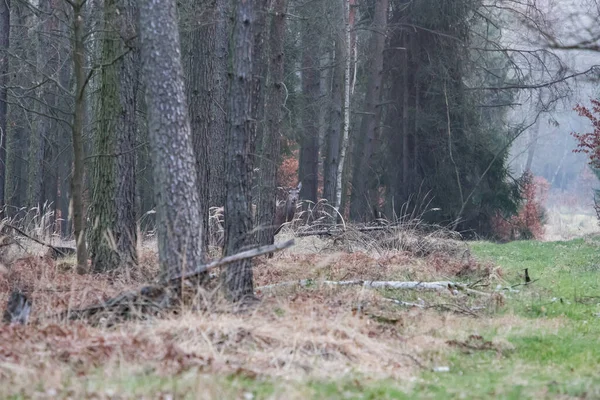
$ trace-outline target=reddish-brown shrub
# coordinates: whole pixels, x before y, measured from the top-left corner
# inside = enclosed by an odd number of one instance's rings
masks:
[[[277,178],[277,182],[279,186],[286,187],[294,187],[297,185],[298,175],[298,150],[295,150],[290,156],[284,157],[282,162],[278,169]]]
[[[546,199],[550,185],[547,180],[541,177],[535,177],[530,172],[526,172],[521,179],[521,190],[523,201],[517,214],[507,219],[498,212],[492,218],[491,224],[495,236],[499,239],[504,241],[524,239],[541,239],[544,233],[544,226],[545,212],[543,205]]]

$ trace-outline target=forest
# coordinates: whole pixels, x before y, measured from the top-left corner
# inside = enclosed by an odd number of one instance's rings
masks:
[[[600,251],[600,91],[600,2],[595,0],[0,0],[0,306],[4,311],[0,334],[0,396],[9,398],[593,398],[600,396],[600,352],[593,344],[600,333]]]

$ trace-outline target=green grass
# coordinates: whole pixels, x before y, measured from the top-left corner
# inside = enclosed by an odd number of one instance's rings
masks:
[[[428,372],[423,374],[423,381],[414,393],[419,398],[493,398],[508,399],[569,397],[574,398],[600,398],[600,347],[597,342],[600,337],[600,257],[600,248],[597,243],[579,239],[567,242],[536,242],[528,241],[497,244],[482,242],[472,244],[474,252],[480,258],[489,260],[502,267],[505,273],[506,286],[517,285],[523,282],[523,269],[528,268],[532,279],[538,279],[530,285],[513,287],[519,292],[507,292],[507,306],[503,312],[525,318],[515,332],[504,337],[514,346],[514,350],[506,353],[483,351],[467,354],[457,351],[449,358],[450,372],[444,374]],[[538,327],[538,321],[554,318],[565,320],[555,332],[549,333]],[[490,330],[481,332],[486,340],[496,340],[501,332]]]
[[[507,293],[510,299],[509,310],[519,315],[548,318],[562,316],[572,319],[577,329],[600,331],[600,319],[597,315],[600,311],[600,247],[597,242],[579,239],[567,242],[544,242],[522,241],[499,245],[485,242],[474,243],[472,247],[476,255],[483,259],[488,259],[503,268],[508,286],[523,283],[523,269],[528,268],[531,279],[536,280],[532,285],[514,287],[519,293]],[[589,326],[583,328],[582,322]]]

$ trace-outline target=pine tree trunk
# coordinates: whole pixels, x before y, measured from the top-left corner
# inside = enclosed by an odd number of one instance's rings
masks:
[[[84,32],[84,22],[82,8],[84,4],[84,0],[76,0],[73,2],[74,22],[74,35],[73,39],[74,45],[73,53],[74,65],[74,70],[76,81],[74,118],[72,130],[72,138],[74,161],[72,180],[71,185],[73,217],[73,226],[77,250],[77,272],[84,273],[88,271],[87,251],[85,237],[85,223],[83,199],[84,163],[83,136],[84,121],[86,106],[85,85],[86,77],[86,73],[84,64],[85,60],[85,50],[83,34]]]
[[[373,162],[377,125],[377,114],[380,113],[379,107],[383,74],[383,54],[386,36],[387,13],[389,5],[389,0],[376,0],[369,44],[370,55],[367,69],[369,75],[360,130],[360,139],[355,153],[358,159],[353,175],[354,181],[353,185],[351,209],[351,217],[356,220],[362,218],[371,213],[366,200],[373,198],[370,188],[369,178],[373,179]]]
[[[157,210],[157,221],[159,256],[160,265],[164,278],[197,267],[203,260],[201,223],[195,166],[195,157],[193,152],[187,103],[185,95],[175,0],[139,0],[139,12],[141,47],[141,56],[146,96],[149,137],[153,160],[154,182]]]
[[[339,163],[341,130],[342,126],[342,113],[344,82],[344,74],[345,68],[344,57],[345,51],[343,35],[335,35],[335,48],[334,67],[332,77],[331,110],[330,115],[330,125],[326,137],[326,143],[327,153],[325,158],[323,198],[327,199],[330,204],[334,205],[335,201],[338,161]]]
[[[10,0],[0,1],[0,210],[3,210],[5,203],[6,164],[7,160],[6,148],[7,142],[7,87],[9,80],[9,59],[8,55],[5,51],[9,49],[10,37]]]
[[[189,105],[189,114],[193,146],[196,162],[197,186],[200,208],[203,238],[203,253],[208,252],[208,240],[209,166],[208,160],[209,148],[209,141],[212,131],[214,69],[215,71],[215,10],[216,2],[213,0],[201,5],[202,10],[196,10],[198,25],[186,26],[186,33],[182,35],[183,57],[184,70],[186,77],[186,92]]]
[[[115,172],[115,138],[121,112],[118,89],[119,79],[118,63],[114,61],[120,52],[119,33],[113,29],[117,15],[116,0],[104,0],[104,36],[102,44],[102,61],[104,65],[101,72],[98,127],[95,132],[95,139],[94,150],[97,154],[93,160],[92,175],[92,195],[89,213],[91,224],[88,228],[88,235],[89,253],[92,263],[92,269],[96,272],[104,272],[118,268],[118,255],[116,245],[116,233],[114,229],[116,221]]]
[[[302,32],[302,90],[304,101],[302,116],[302,125],[303,129],[300,148],[299,179],[302,183],[301,198],[315,202],[317,201],[318,183],[319,139],[319,128],[318,123],[320,88],[320,66],[319,62],[320,50],[320,40],[317,28],[313,23],[305,22]],[[306,20],[310,22],[310,13],[306,10]]]
[[[280,160],[281,130],[283,112],[282,108],[284,97],[283,81],[284,77],[284,47],[286,0],[274,0],[272,6],[269,39],[269,78],[266,87],[266,110],[267,110],[265,130],[263,135],[259,174],[261,183],[259,197],[257,217],[259,229],[258,240],[258,245],[266,245],[274,243],[277,184],[277,172]]]
[[[252,168],[252,158],[250,154],[253,137],[252,105],[256,86],[252,78],[253,56],[253,44],[256,18],[255,13],[256,4],[254,0],[247,0],[237,4],[232,39],[232,52],[230,56],[232,61],[228,115],[230,123],[227,137],[226,160],[225,245],[225,255],[231,255],[245,248],[252,243],[251,232],[252,225],[250,209],[250,187]],[[252,264],[249,260],[229,264],[223,277],[226,297],[235,302],[242,301],[253,296],[253,283]]]
[[[140,61],[139,42],[136,38],[137,32],[137,0],[121,0],[119,23],[120,35],[126,47],[131,47],[130,53],[126,54],[120,62],[119,75],[119,98],[121,110],[119,121],[119,126],[116,133],[116,149],[119,154],[116,160],[116,215],[115,232],[117,249],[119,256],[119,267],[124,268],[134,267],[138,262],[137,245],[136,169],[136,141],[138,126],[137,110],[139,87],[139,76],[137,67]]]
[[[208,158],[209,162],[209,206],[223,206],[225,202],[225,165],[225,145],[227,126],[227,97],[229,81],[228,79],[229,39],[231,23],[230,1],[226,0],[216,0],[215,15],[216,20],[215,33],[215,45],[214,88],[214,99],[211,113],[214,119],[211,127]]]

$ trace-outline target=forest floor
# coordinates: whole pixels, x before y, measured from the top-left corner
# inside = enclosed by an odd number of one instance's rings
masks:
[[[502,244],[469,242],[470,252],[451,257],[437,251],[422,257],[409,252],[331,243],[314,237],[298,239],[296,247],[276,254],[274,258],[256,260],[255,285],[261,302],[249,312],[237,313],[217,305],[211,313],[182,309],[178,315],[147,321],[131,321],[111,327],[93,327],[83,322],[67,324],[47,318],[27,326],[0,326],[0,398],[223,399],[449,399],[600,398],[600,238],[593,235],[567,241],[541,242],[525,241]],[[125,276],[73,275],[71,259],[57,262],[37,255],[6,261],[0,272],[0,304],[4,306],[11,286],[26,285],[34,300],[32,319],[101,300],[149,281],[157,273],[155,245],[150,240],[141,251],[140,270]],[[474,292],[394,290],[320,284],[323,280],[450,281],[471,283]],[[307,285],[268,285],[310,278]],[[533,282],[524,286],[523,269],[527,268]]]

